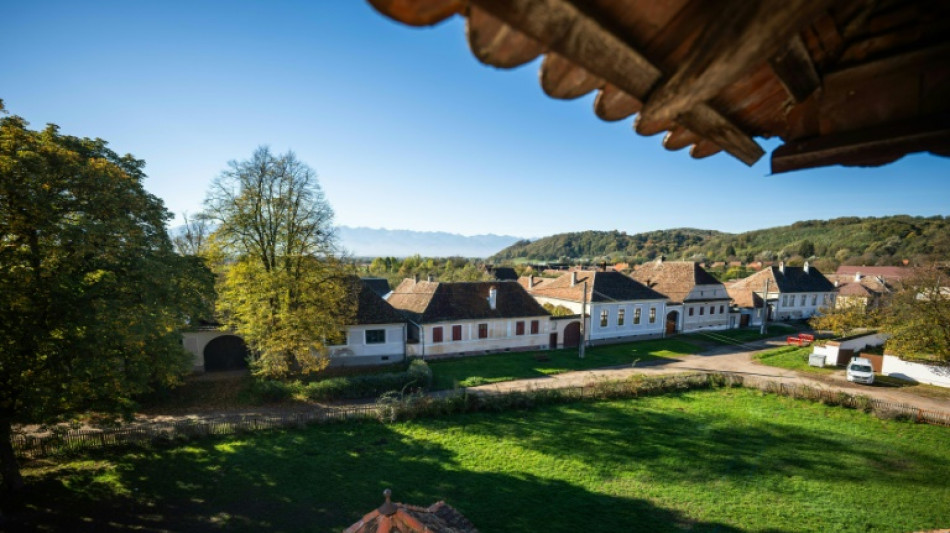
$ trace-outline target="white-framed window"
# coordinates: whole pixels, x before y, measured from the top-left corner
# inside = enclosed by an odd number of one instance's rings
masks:
[[[641,307],[636,307],[634,313],[634,317],[633,324],[635,325],[639,325],[641,320]]]
[[[817,304],[817,295],[812,295],[811,305],[814,306],[818,305]]]
[[[600,318],[600,325],[602,328],[607,327],[608,323],[608,312],[605,308],[601,311]]]
[[[371,330],[365,330],[365,344],[382,344],[386,342],[385,329],[375,329]]]
[[[625,309],[623,308],[619,308],[618,311],[618,317],[617,324],[618,326],[622,326],[624,325],[625,317]]]
[[[807,295],[803,294],[802,296],[801,294],[801,299],[800,304],[801,306],[805,306],[806,304]]]
[[[651,306],[649,316],[649,321],[651,324],[655,323],[656,319],[656,308]]]
[[[788,305],[788,299],[787,295],[783,295],[782,298],[782,305],[783,307],[787,307]]]
[[[689,307],[688,310],[688,316],[694,316],[694,309],[693,307]]]

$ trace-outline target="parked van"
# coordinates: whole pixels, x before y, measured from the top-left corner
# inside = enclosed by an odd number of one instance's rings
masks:
[[[855,357],[848,363],[846,373],[848,381],[867,384],[873,384],[874,380],[874,374],[872,365],[869,359],[860,357]]]

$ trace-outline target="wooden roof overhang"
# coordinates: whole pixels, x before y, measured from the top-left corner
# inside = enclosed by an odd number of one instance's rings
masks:
[[[925,151],[950,156],[950,2],[940,0],[368,0],[380,13],[412,26],[430,26],[457,14],[466,17],[468,42],[474,55],[484,64],[511,69],[543,55],[539,84],[552,98],[573,99],[597,90],[593,112],[604,121],[618,121],[635,115],[634,130],[643,136],[666,132],[661,144],[670,151],[690,147],[693,158],[704,158],[723,150],[750,166],[765,154],[755,137],[779,137],[786,142],[771,154],[773,173],[830,165],[875,166],[891,162],[909,153]]]

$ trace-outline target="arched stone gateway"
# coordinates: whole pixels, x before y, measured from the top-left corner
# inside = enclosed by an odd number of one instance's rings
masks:
[[[668,335],[676,333],[678,324],[679,316],[679,311],[671,311],[667,314],[666,321],[666,334]]]
[[[240,337],[233,335],[222,335],[211,340],[204,349],[204,368],[206,372],[239,370],[248,368],[248,350],[246,345]]]
[[[566,348],[577,347],[580,342],[580,322],[572,322],[566,326],[564,330],[564,347]]]

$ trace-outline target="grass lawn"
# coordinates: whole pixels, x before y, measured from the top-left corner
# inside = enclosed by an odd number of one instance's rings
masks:
[[[25,473],[32,490],[15,506],[9,499],[0,499],[4,514],[30,531],[208,531],[339,531],[382,503],[382,490],[392,488],[395,500],[427,505],[444,498],[484,532],[671,531],[813,531],[817,532],[914,531],[946,527],[950,519],[950,429],[877,419],[861,412],[799,401],[744,389],[720,389],[621,401],[553,406],[530,411],[464,415],[386,425],[374,423],[341,424],[193,442],[170,448],[103,453],[82,459],[27,463]]]
[[[661,358],[675,358],[680,355],[696,353],[700,348],[694,344],[680,339],[659,339],[622,344],[600,346],[586,349],[585,359],[580,359],[576,349],[535,352],[507,353],[477,356],[441,361],[433,361],[429,363],[433,373],[433,389],[450,389],[456,386],[473,386],[562,373],[572,371],[630,364]]]
[[[710,342],[723,345],[740,343],[752,341],[784,335],[790,335],[799,333],[796,328],[784,324],[774,323],[770,323],[766,335],[761,335],[759,327],[713,331],[707,334],[695,333],[683,335],[682,338],[690,339],[702,342]]]
[[[808,359],[813,350],[811,347],[786,346],[756,354],[755,358],[766,365],[817,374],[829,374],[837,370],[833,367],[814,367],[808,365]]]

